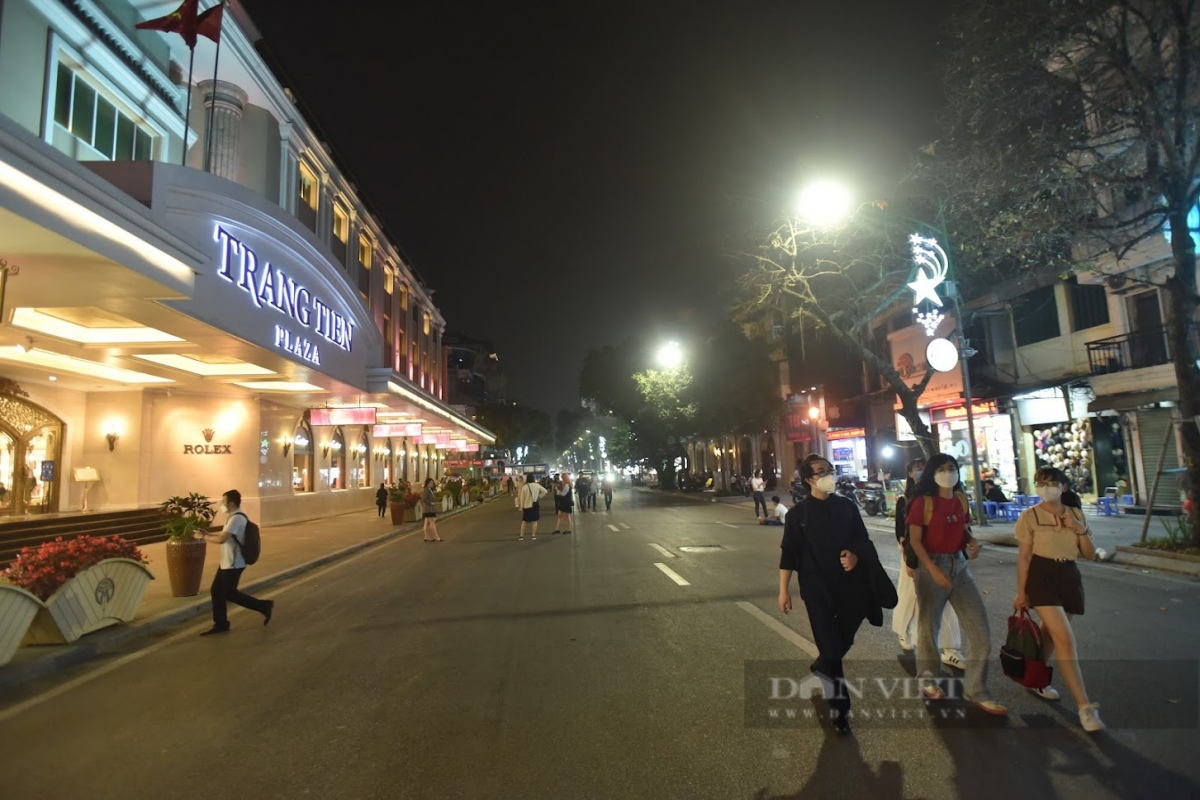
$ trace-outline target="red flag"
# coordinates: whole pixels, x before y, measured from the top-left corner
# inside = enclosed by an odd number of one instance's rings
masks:
[[[224,4],[223,2],[197,15],[197,35],[204,36],[215,42],[219,43],[220,39]]]
[[[194,49],[197,39],[198,13],[199,0],[183,0],[180,6],[170,15],[138,23],[135,28],[146,30],[156,30],[180,34],[190,49]]]

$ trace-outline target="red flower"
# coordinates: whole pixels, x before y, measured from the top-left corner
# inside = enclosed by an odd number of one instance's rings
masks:
[[[73,576],[106,559],[125,558],[148,564],[148,560],[135,544],[118,536],[100,537],[83,535],[70,540],[64,540],[60,537],[36,547],[27,547],[22,549],[12,564],[3,574],[4,579],[46,600]]]

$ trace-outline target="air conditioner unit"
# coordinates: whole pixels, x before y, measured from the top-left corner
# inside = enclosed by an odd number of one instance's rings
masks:
[[[1123,294],[1131,288],[1130,282],[1126,276],[1122,274],[1115,274],[1108,276],[1105,282],[1110,291],[1119,294]]]

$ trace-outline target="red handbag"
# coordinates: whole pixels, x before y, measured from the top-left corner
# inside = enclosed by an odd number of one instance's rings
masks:
[[[1033,621],[1027,608],[1023,608],[1008,618],[1008,636],[1000,651],[1001,666],[1006,676],[1028,689],[1042,689],[1050,685],[1053,669],[1044,661],[1040,627]]]

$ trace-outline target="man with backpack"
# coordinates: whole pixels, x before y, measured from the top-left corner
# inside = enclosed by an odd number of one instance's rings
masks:
[[[221,510],[227,517],[223,530],[217,533],[197,532],[195,538],[221,545],[219,566],[210,589],[213,609],[213,627],[200,635],[205,636],[226,633],[230,630],[227,614],[227,603],[231,602],[242,607],[257,611],[264,616],[264,625],[269,624],[273,613],[274,601],[259,600],[238,590],[238,584],[245,567],[256,562],[261,548],[258,527],[240,510],[241,496],[237,489],[225,492],[222,496]]]

